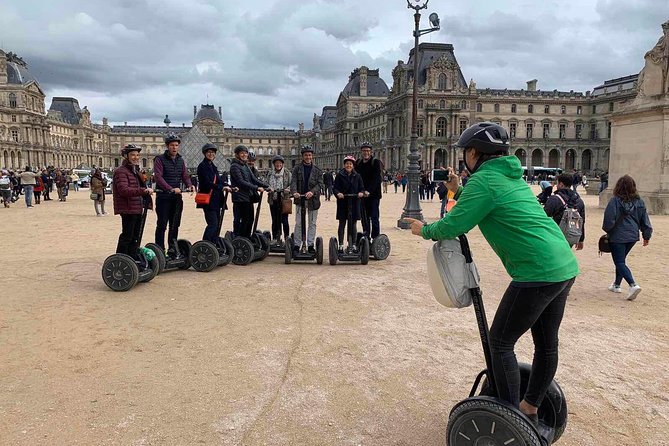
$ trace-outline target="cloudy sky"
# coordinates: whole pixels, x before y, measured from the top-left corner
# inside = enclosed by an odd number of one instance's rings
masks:
[[[91,0],[81,1],[5,0],[0,3],[0,48],[21,55],[47,94],[48,104],[52,96],[73,96],[89,108],[96,123],[106,116],[113,123],[160,125],[166,113],[175,125],[192,120],[192,105],[207,103],[222,107],[226,126],[268,128],[296,128],[299,121],[311,128],[311,117],[326,105],[334,105],[353,68],[363,65],[380,69],[385,82],[392,84],[391,71],[399,59],[406,61],[412,44],[413,17],[404,0]],[[669,19],[668,0],[484,0],[474,1],[430,0],[427,13],[438,12],[443,29],[423,37],[422,41],[451,43],[466,80],[473,78],[483,88],[524,88],[526,80],[539,79],[539,89],[587,91],[611,78],[637,73],[643,66],[643,54],[655,45],[662,32],[660,24]],[[425,13],[421,25],[428,25]]]

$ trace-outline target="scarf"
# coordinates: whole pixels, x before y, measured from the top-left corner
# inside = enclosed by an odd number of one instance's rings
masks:
[[[288,187],[289,185],[283,185],[284,173],[284,167],[280,171],[272,170],[268,177],[268,181],[271,189],[275,191],[280,191]]]

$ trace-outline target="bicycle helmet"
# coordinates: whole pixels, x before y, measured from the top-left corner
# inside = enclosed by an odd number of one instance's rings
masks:
[[[365,141],[360,145],[360,149],[366,148],[373,149],[372,143]]]
[[[254,161],[256,160],[256,156],[255,152],[250,151],[248,156],[248,160],[250,161]]]
[[[204,155],[207,151],[212,150],[215,152],[217,152],[217,148],[214,144],[210,143],[206,143],[202,148],[202,152]]]
[[[166,146],[173,142],[176,142],[181,143],[181,140],[179,136],[175,134],[169,134],[169,135],[165,137],[164,141]]]
[[[283,163],[285,163],[285,161],[283,157],[279,155],[275,155],[271,160],[272,165],[273,164],[277,161],[279,161]]]
[[[121,156],[125,156],[129,153],[133,151],[141,152],[142,148],[133,144],[128,144],[121,149]]]
[[[499,125],[491,122],[480,122],[468,127],[461,135],[457,143],[458,146],[464,149],[473,148],[482,153],[491,155],[498,154],[504,154],[508,153],[509,147],[509,139],[507,131]]]
[[[248,153],[249,151],[247,147],[243,145],[239,144],[241,145],[237,145],[234,149],[234,154],[236,155],[240,153],[240,152],[244,152]]]
[[[347,161],[351,161],[355,166],[356,160],[356,158],[350,154],[343,159],[343,163],[344,165]]]
[[[303,154],[309,152],[314,153],[314,150],[312,146],[310,145],[306,145],[301,148],[301,154]]]

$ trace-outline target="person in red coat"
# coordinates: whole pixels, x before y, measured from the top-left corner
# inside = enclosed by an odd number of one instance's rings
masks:
[[[149,210],[153,208],[150,196],[153,192],[145,183],[139,172],[140,148],[130,143],[122,149],[121,154],[124,159],[121,166],[114,171],[112,187],[113,194],[114,214],[121,216],[122,224],[122,231],[119,237],[117,246],[116,253],[126,254],[139,261],[138,252],[140,240],[141,217],[145,204]]]
[[[40,175],[37,175],[35,181],[36,179],[36,183],[34,189],[34,195],[36,205],[41,203],[41,195],[44,190],[44,184],[42,179]]]

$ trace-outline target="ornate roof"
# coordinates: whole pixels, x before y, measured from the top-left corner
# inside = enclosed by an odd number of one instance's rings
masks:
[[[195,122],[202,120],[208,119],[213,120],[219,122],[223,122],[220,115],[213,105],[207,104],[203,104],[193,120]]]
[[[68,97],[54,97],[48,112],[51,116],[49,117],[59,120],[61,120],[66,123],[74,125],[78,125],[80,122],[82,111],[76,98]]]
[[[342,91],[342,94],[347,97],[354,96],[360,96],[361,74],[362,72],[366,71],[367,75],[367,92],[366,96],[371,97],[387,97],[389,94],[389,89],[386,83],[379,75],[379,70],[370,70],[366,67],[361,67],[354,70],[349,77],[349,81]]]
[[[467,84],[458,64],[454,54],[454,49],[452,44],[436,43],[420,43],[418,49],[418,75],[417,82],[420,87],[426,84],[427,68],[434,63],[445,65],[451,65],[457,68],[458,76],[460,87],[466,87]],[[414,54],[414,49],[412,48],[409,54],[409,60],[403,67],[413,72]]]
[[[32,82],[39,84],[34,76],[30,73],[24,60],[14,53],[10,52],[6,54],[7,66],[7,79],[9,84],[27,85]]]

